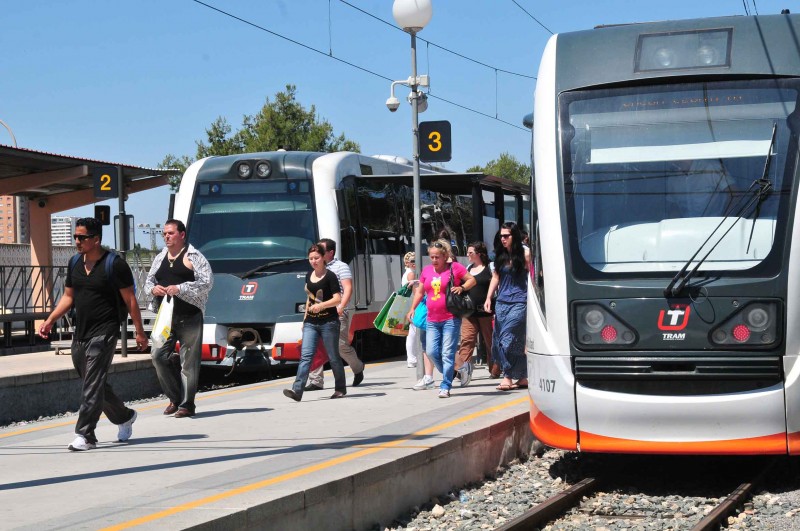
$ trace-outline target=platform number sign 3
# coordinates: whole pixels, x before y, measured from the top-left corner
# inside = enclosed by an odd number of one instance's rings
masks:
[[[424,162],[446,162],[451,160],[452,156],[451,129],[451,125],[449,121],[428,121],[419,124],[419,146],[420,160]]]
[[[119,194],[118,177],[117,168],[113,166],[99,166],[92,169],[94,189],[94,194],[96,198],[117,198]]]

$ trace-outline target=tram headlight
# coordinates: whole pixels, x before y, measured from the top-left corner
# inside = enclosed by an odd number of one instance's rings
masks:
[[[713,344],[728,346],[766,347],[774,344],[780,339],[778,305],[774,302],[751,302],[733,313],[711,331],[710,339]]]
[[[722,28],[660,33],[640,34],[638,39],[635,60],[635,72],[641,72],[675,69],[686,69],[731,66],[731,50],[732,28]]]
[[[575,308],[574,320],[575,326],[574,337],[581,346],[591,348],[612,348],[633,345],[637,340],[637,333],[602,304],[594,303],[576,303]]]
[[[711,46],[707,45],[703,45],[698,48],[696,53],[697,59],[698,64],[706,66],[713,65],[718,62],[718,54],[716,49]]]
[[[243,162],[238,165],[237,170],[238,176],[242,179],[249,179],[252,174],[252,170],[249,164],[245,162]]]
[[[256,174],[258,178],[266,178],[270,176],[271,172],[271,164],[267,161],[259,161],[256,165]]]
[[[655,61],[663,68],[668,68],[672,66],[675,60],[675,53],[672,49],[666,48],[660,48],[654,54]]]
[[[757,305],[753,305],[746,310],[745,316],[744,320],[748,327],[754,331],[760,332],[766,330],[770,322],[770,317],[768,312],[763,306]]]
[[[603,314],[600,310],[596,309],[591,309],[584,314],[584,321],[588,329],[594,332],[598,332],[602,329],[605,322],[605,318]]]

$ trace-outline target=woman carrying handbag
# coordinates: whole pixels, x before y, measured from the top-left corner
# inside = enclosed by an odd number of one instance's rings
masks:
[[[428,314],[426,337],[426,351],[443,377],[438,398],[449,398],[454,374],[453,365],[460,334],[461,321],[446,309],[446,297],[451,271],[456,285],[452,288],[452,292],[460,294],[475,285],[475,280],[460,263],[453,261],[452,265],[447,261],[451,256],[449,243],[438,239],[427,248],[431,264],[423,269],[418,286],[414,294],[410,311],[407,318],[412,321],[415,310],[425,295]]]

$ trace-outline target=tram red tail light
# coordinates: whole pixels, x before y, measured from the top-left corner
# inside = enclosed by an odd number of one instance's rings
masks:
[[[226,354],[226,347],[214,344],[203,344],[201,350],[201,360],[218,360],[224,358]]]
[[[751,333],[748,327],[742,324],[734,326],[732,333],[734,339],[738,341],[743,343],[747,341],[750,337]]]
[[[587,304],[579,303],[574,306],[574,330],[577,343],[584,346],[598,348],[605,348],[631,345],[635,343],[637,338],[636,332],[625,324],[608,309],[600,304],[592,303]]]
[[[606,325],[601,332],[601,338],[607,343],[612,343],[617,337],[617,331],[614,327],[610,325]]]
[[[718,345],[767,346],[774,344],[778,338],[778,304],[773,302],[754,302],[746,305],[734,313],[724,322],[712,330],[710,336],[711,342]]]
[[[300,358],[302,342],[299,341],[295,343],[276,343],[272,348],[271,354],[273,359],[285,361],[299,361]]]

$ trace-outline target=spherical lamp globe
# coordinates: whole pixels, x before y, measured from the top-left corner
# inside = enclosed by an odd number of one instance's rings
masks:
[[[416,32],[422,30],[430,20],[432,16],[432,7],[431,0],[395,0],[393,4],[393,16],[398,25],[405,30],[410,30]]]

